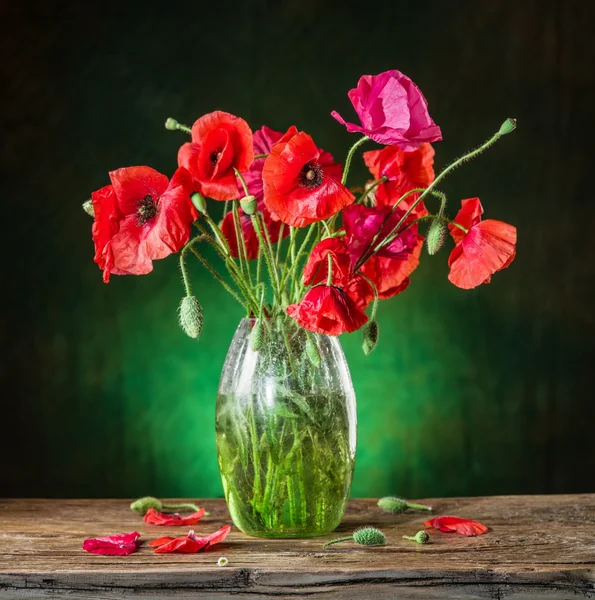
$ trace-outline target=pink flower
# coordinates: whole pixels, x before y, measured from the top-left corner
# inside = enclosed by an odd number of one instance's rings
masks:
[[[334,110],[331,115],[351,132],[360,132],[378,143],[386,145],[395,144],[405,151],[413,151],[425,142],[438,141],[442,139],[440,128],[434,122],[427,111],[427,101],[419,89],[407,76],[396,70],[390,70],[375,76],[366,75],[361,77],[356,88],[349,91],[348,95],[362,125],[348,123]]]
[[[136,551],[138,547],[138,539],[141,533],[135,532],[132,532],[124,534],[100,537],[84,540],[82,549],[90,553],[105,555],[112,555],[117,556],[128,555]]]
[[[170,553],[174,552],[183,553],[194,553],[205,550],[215,544],[220,543],[225,540],[231,529],[230,525],[225,525],[217,531],[207,536],[197,536],[193,530],[189,531],[188,535],[175,538],[167,536],[150,541],[149,546],[155,548],[154,552],[159,553]]]

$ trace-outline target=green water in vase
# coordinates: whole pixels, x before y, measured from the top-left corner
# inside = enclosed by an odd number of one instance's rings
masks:
[[[222,374],[217,402],[216,423],[218,459],[227,503],[235,525],[249,535],[264,537],[312,537],[328,533],[338,526],[343,516],[352,480],[356,445],[356,416],[355,397],[345,357],[337,338],[307,333],[288,319],[265,324],[262,342],[255,351],[249,340],[256,321],[245,319],[240,323],[230,347]]]

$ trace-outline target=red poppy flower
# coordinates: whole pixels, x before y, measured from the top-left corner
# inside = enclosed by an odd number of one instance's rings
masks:
[[[130,533],[87,539],[84,540],[82,548],[86,551],[94,554],[120,556],[124,555],[128,555],[136,551],[138,547],[137,541],[140,537],[140,533],[136,532],[130,532]]]
[[[310,255],[307,263],[304,269],[303,278],[304,285],[308,286],[320,283],[326,283],[328,276],[328,255],[330,254],[332,262],[332,281],[333,285],[341,286],[347,283],[351,277],[352,269],[351,257],[348,249],[344,242],[337,238],[327,238],[318,243],[313,249]]]
[[[450,533],[455,532],[461,535],[468,536],[475,536],[483,534],[487,532],[488,528],[484,525],[476,521],[452,516],[442,516],[429,520],[424,523],[424,527],[437,529],[442,532]]]
[[[222,111],[216,111],[199,118],[192,127],[191,134],[192,141],[181,146],[178,155],[178,165],[189,170],[194,180],[194,187],[203,195],[218,200],[230,200],[238,197],[238,188],[234,168],[240,171],[247,171],[254,159],[252,130],[243,119]]]
[[[226,525],[215,532],[207,536],[201,537],[197,536],[193,530],[189,531],[188,535],[176,538],[167,536],[153,540],[149,543],[149,547],[154,547],[156,553],[170,553],[174,552],[185,553],[194,553],[205,550],[209,547],[224,540],[232,528],[228,525]]]
[[[349,297],[354,300],[358,307],[363,311],[371,304],[375,297],[374,290],[368,280],[363,276],[358,274],[351,278],[347,283],[345,290]],[[366,265],[372,264],[372,260],[367,262]],[[374,280],[370,276],[369,279]]]
[[[333,336],[337,336],[345,332],[352,332],[360,328],[368,321],[368,317],[358,306],[355,301],[348,296],[344,290],[333,286],[318,285],[308,291],[300,303],[287,306],[287,314],[296,320],[300,326],[310,331]]]
[[[152,168],[142,166],[118,169],[109,174],[112,183],[93,193],[92,200],[95,216],[93,227],[93,238],[95,246],[95,261],[103,271],[104,282],[109,282],[110,274],[130,274],[139,275],[149,273],[153,269],[152,261],[163,258],[181,249],[189,240],[192,223],[199,214],[189,198],[192,188],[190,175],[184,168],[178,169],[170,181]]]
[[[354,201],[355,197],[341,182],[342,166],[334,163],[331,155],[318,149],[309,135],[292,127],[272,148],[265,162],[263,171],[264,193],[265,202],[273,217],[295,227],[304,227],[312,223],[329,218]]]
[[[424,143],[416,150],[407,153],[396,146],[388,146],[380,150],[369,151],[363,154],[364,160],[370,171],[376,179],[385,176],[390,180],[382,184],[377,188],[374,195],[376,206],[393,206],[401,196],[415,188],[425,188],[433,182],[435,177],[433,167],[435,151],[430,144]],[[409,204],[418,198],[419,193],[408,196]]]
[[[397,70],[390,70],[374,76],[367,75],[361,77],[356,88],[349,91],[348,95],[362,125],[347,123],[335,110],[331,114],[337,121],[346,126],[347,131],[362,133],[380,144],[396,144],[406,151],[413,150],[423,143],[441,140],[441,132],[428,113],[426,99],[412,80]]]
[[[494,273],[509,266],[514,259],[516,252],[516,243],[517,235],[515,227],[506,223],[495,220],[480,221],[483,210],[478,198],[474,198],[462,202],[462,207],[454,220],[464,226],[469,226],[468,232],[452,232],[456,226],[450,225],[451,234],[457,243],[449,257],[448,263],[450,270],[448,278],[455,285],[463,289],[471,289],[483,283],[488,283]]]
[[[241,226],[246,246],[248,260],[252,260],[258,258],[259,245],[259,241],[250,216],[246,215],[240,206],[239,210]],[[229,211],[225,216],[221,225],[221,229],[230,247],[232,257],[238,258],[238,243],[234,221],[233,212]],[[269,211],[267,210],[263,200],[257,202],[257,209],[262,215],[272,244],[278,243],[281,231],[281,222],[272,219]],[[289,234],[289,228],[284,226],[283,239]]]
[[[145,523],[152,525],[167,526],[181,526],[194,525],[204,516],[205,512],[204,508],[185,517],[183,517],[177,514],[168,514],[157,511],[153,508],[149,508],[143,519]]]

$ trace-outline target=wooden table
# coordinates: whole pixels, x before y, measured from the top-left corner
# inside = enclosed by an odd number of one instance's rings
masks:
[[[416,534],[427,516],[419,513],[392,515],[379,511],[374,500],[351,500],[343,525],[331,536],[304,540],[268,540],[247,537],[235,529],[224,543],[198,555],[154,554],[145,542],[135,554],[122,557],[108,557],[89,554],[81,550],[83,538],[138,530],[145,541],[162,535],[186,533],[186,529],[146,526],[124,500],[0,500],[0,598],[68,597],[73,599],[141,597],[162,598],[338,598],[342,599],[475,598],[595,598],[595,494],[556,496],[520,496],[427,500],[436,515],[454,515],[477,519],[491,528],[486,535],[470,538],[452,534],[432,533],[431,542],[425,546],[403,540],[402,534]],[[388,546],[367,549],[349,542],[321,549],[323,542],[363,525],[374,525],[386,532]],[[209,533],[230,520],[223,500],[198,501],[212,513],[195,527],[199,533]],[[227,567],[216,566],[220,555],[230,559]]]

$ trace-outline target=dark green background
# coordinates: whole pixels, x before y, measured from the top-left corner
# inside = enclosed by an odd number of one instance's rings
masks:
[[[200,343],[187,339],[176,326],[176,307],[183,292],[175,258],[160,261],[147,277],[114,277],[106,287],[92,258],[91,221],[79,208],[90,192],[106,184],[109,169],[145,163],[171,175],[184,135],[163,130],[166,116],[189,123],[202,114],[219,108],[245,117],[255,129],[265,123],[278,131],[297,124],[341,160],[353,138],[328,115],[333,108],[352,116],[346,93],[362,74],[398,68],[418,82],[445,137],[436,147],[438,168],[491,135],[506,116],[518,117],[519,129],[484,156],[455,173],[444,185],[454,212],[461,198],[480,196],[488,216],[516,224],[519,230],[518,259],[488,285],[466,293],[447,282],[447,252],[425,258],[406,293],[380,306],[381,341],[374,354],[363,357],[358,334],[342,338],[359,402],[359,447],[353,496],[399,493],[410,497],[456,495],[595,491],[593,361],[593,194],[589,185],[593,167],[594,54],[592,40],[593,2],[551,0],[505,1],[350,2],[314,0],[228,2],[104,3],[98,9],[84,3],[4,3],[2,9],[2,199],[2,419],[0,495],[71,496],[221,496],[214,441],[214,400],[223,359],[241,313],[231,298],[194,264],[195,289],[207,318]],[[353,179],[366,175],[359,157]]]

